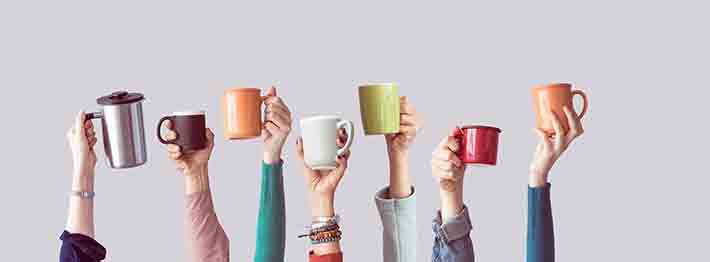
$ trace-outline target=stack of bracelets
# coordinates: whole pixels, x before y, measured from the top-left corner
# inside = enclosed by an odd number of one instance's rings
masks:
[[[332,242],[340,241],[342,234],[338,223],[340,218],[337,215],[333,217],[320,217],[314,218],[314,220],[309,228],[309,233],[298,236],[300,237],[307,237],[311,240],[311,244],[314,245]]]

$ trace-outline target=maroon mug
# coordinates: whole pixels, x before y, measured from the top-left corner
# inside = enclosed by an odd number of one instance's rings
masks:
[[[496,165],[497,161],[498,143],[501,130],[498,128],[490,126],[475,125],[466,126],[460,127],[460,132],[455,136],[459,142],[459,148],[457,155],[462,162],[466,164]]]

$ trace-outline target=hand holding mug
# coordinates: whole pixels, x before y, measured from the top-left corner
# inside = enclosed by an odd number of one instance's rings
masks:
[[[466,167],[462,160],[458,157],[457,153],[459,150],[459,143],[457,137],[461,132],[458,127],[453,129],[449,136],[443,139],[433,152],[431,163],[433,176],[440,179],[440,190],[447,192],[453,192],[461,188]]]
[[[416,110],[413,104],[409,102],[408,98],[405,95],[400,98],[400,121],[399,132],[394,134],[385,134],[388,150],[391,156],[406,153],[409,147],[415,139],[418,131],[421,129],[423,120],[422,116]]]
[[[167,144],[168,156],[176,162],[177,169],[187,176],[200,175],[206,168],[214,146],[214,134],[209,128],[205,128],[206,147],[198,150],[184,151],[180,145],[174,144]],[[163,135],[161,135],[163,140],[168,141],[172,141],[176,139],[178,135],[174,128],[172,120],[166,120],[162,123],[162,127],[169,130]]]
[[[576,138],[583,134],[584,130],[580,120],[581,116],[576,115],[569,107],[565,106],[563,110],[567,120],[567,126],[569,126],[569,131],[565,130],[561,121],[561,117],[552,111],[548,111],[544,117],[549,118],[546,120],[551,122],[554,129],[554,134],[550,135],[540,128],[533,129],[540,139],[536,149],[533,160],[530,166],[530,186],[536,187],[544,185],[547,181],[547,175],[554,164]]]
[[[312,169],[306,164],[304,156],[304,144],[302,138],[297,139],[297,151],[299,159],[303,162],[304,177],[310,198],[312,211],[312,216],[334,216],[334,210],[333,204],[335,191],[347,168],[350,155],[349,150],[342,155],[336,157],[336,168],[327,170],[316,170]],[[336,142],[339,147],[344,147],[348,137],[347,133],[342,128],[338,130]]]
[[[277,96],[275,87],[270,87],[263,99],[265,106],[265,122],[261,134],[264,145],[264,162],[267,164],[277,163],[281,158],[281,153],[286,140],[291,130],[292,120],[291,113],[289,109],[281,98]]]
[[[96,165],[97,159],[94,147],[97,142],[93,124],[91,121],[86,121],[86,117],[83,112],[79,112],[76,117],[72,126],[68,131],[66,135],[72,151],[74,171],[80,174],[85,174],[89,173],[93,174]]]

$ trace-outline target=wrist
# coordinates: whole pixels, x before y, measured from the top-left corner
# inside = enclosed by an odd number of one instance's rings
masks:
[[[329,217],[335,215],[334,206],[334,198],[332,194],[320,195],[316,194],[311,196],[310,200],[311,210],[311,215],[314,217]]]
[[[529,186],[532,187],[538,187],[543,186],[547,184],[548,176],[548,172],[546,171],[542,171],[534,170],[534,169],[530,171],[529,178]]]
[[[93,173],[89,174],[85,173],[81,174],[82,173],[75,173],[72,180],[72,190],[75,191],[90,192],[94,192],[94,177]]]
[[[201,192],[205,192],[209,191],[209,178],[208,174],[207,165],[202,165],[195,167],[186,172],[184,177],[185,181],[185,194],[188,195],[194,193]]]
[[[462,187],[461,187],[453,191],[440,190],[441,204],[441,211],[442,219],[445,223],[449,218],[457,216],[460,213],[464,206],[463,201],[463,191]]]
[[[270,152],[264,151],[263,156],[263,160],[265,164],[269,165],[279,163],[281,160],[281,150],[276,151],[278,152]]]
[[[406,161],[408,158],[408,150],[402,150],[394,149],[393,147],[389,146],[388,147],[388,155],[390,162],[397,162]]]

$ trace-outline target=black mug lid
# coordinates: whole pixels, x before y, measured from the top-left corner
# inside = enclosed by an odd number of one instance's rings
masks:
[[[139,93],[131,93],[124,91],[117,91],[108,95],[97,98],[97,103],[101,105],[110,105],[127,104],[136,102],[140,101],[144,98],[143,94]]]

